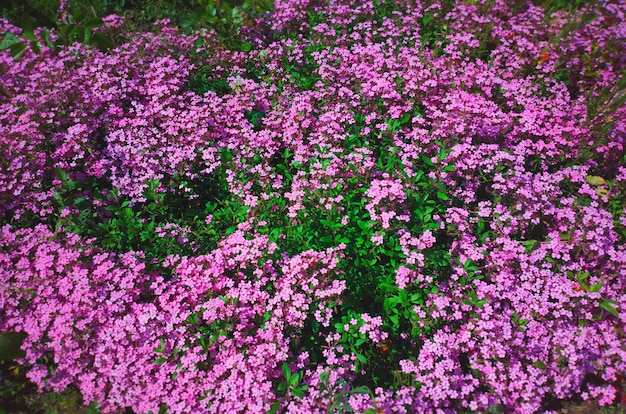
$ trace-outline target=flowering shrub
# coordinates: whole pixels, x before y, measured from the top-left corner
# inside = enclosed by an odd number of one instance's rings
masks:
[[[478,412],[493,409],[524,413],[551,410],[560,401],[578,397],[603,405],[618,404],[626,363],[624,328],[626,321],[626,141],[624,1],[612,0],[570,14],[512,0],[439,2],[275,1],[275,10],[240,31],[245,48],[225,49],[211,30],[186,35],[162,20],[152,33],[125,33],[120,18],[108,17],[100,29],[114,44],[102,51],[86,42],[63,45],[43,38],[41,30],[27,36],[4,19],[0,21],[1,40],[37,42],[38,50],[0,51],[0,273],[0,332],[23,332],[25,357],[19,360],[40,390],[78,389],[85,403],[96,402],[102,411],[167,412]]]

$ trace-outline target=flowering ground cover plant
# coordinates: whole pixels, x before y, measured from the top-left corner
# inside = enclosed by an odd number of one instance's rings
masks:
[[[25,334],[21,363],[40,390],[78,389],[83,400],[104,412],[169,413],[212,412],[540,412],[558,409],[559,402],[578,397],[604,406],[624,403],[621,387],[626,369],[626,105],[625,2],[609,0],[571,12],[546,10],[529,2],[507,0],[427,1],[277,1],[273,11],[240,31],[246,51],[225,48],[212,30],[186,34],[162,20],[151,33],[126,33],[121,19],[111,15],[92,30],[108,42],[59,44],[55,30],[36,29],[30,34],[0,19],[0,215],[0,332]]]

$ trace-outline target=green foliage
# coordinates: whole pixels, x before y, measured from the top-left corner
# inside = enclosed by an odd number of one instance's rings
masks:
[[[247,208],[234,199],[228,190],[223,170],[189,182],[177,176],[170,177],[165,185],[157,181],[149,182],[145,194],[146,202],[133,204],[105,183],[98,180],[72,181],[63,170],[57,168],[57,176],[63,184],[55,194],[56,208],[56,226],[87,238],[96,238],[96,243],[105,249],[117,252],[145,251],[147,264],[161,263],[164,258],[171,254],[189,255],[193,253],[201,254],[210,252],[224,235],[232,233],[245,216]],[[187,240],[159,235],[159,228],[164,229],[177,228]],[[79,211],[69,215],[62,212],[67,208]],[[165,192],[161,188],[179,188],[177,192]],[[209,225],[204,221],[208,215],[213,215]],[[92,193],[93,198],[84,195]]]
[[[357,172],[338,187],[324,190],[326,198],[342,195],[341,211],[321,209],[304,201],[303,205],[308,215],[294,224],[284,214],[286,206],[284,198],[272,198],[257,210],[257,219],[269,225],[258,228],[291,255],[310,249],[319,251],[345,243],[346,260],[341,262],[337,274],[347,283],[342,303],[335,307],[334,331],[342,335],[339,343],[346,351],[356,355],[355,370],[365,369],[368,374],[354,383],[370,386],[393,386],[397,381],[389,367],[395,365],[410,352],[410,344],[434,333],[437,326],[432,323],[423,324],[413,308],[424,306],[427,296],[438,292],[436,285],[447,278],[451,272],[451,258],[449,252],[451,240],[434,216],[443,215],[452,201],[442,184],[430,179],[429,174],[438,167],[450,172],[452,167],[444,164],[450,150],[438,141],[437,164],[428,157],[421,158],[420,170],[410,179],[415,189],[407,192],[407,202],[412,220],[405,226],[414,236],[430,230],[437,238],[437,244],[423,252],[426,264],[423,272],[434,277],[433,283],[426,287],[409,286],[405,289],[399,289],[395,282],[395,275],[405,256],[395,231],[382,232],[379,224],[372,220],[365,206],[367,202],[364,194],[368,189],[361,186],[362,178]],[[289,150],[284,150],[272,164],[273,172],[282,176],[287,186],[296,174],[309,171],[309,167],[319,161],[323,168],[330,160],[326,158],[315,158],[304,164],[295,163]],[[312,361],[322,361],[321,348],[326,345],[318,334],[325,329],[313,318],[309,318],[299,336],[298,348],[308,350]],[[391,333],[393,344],[385,353],[358,329],[363,325],[362,313],[383,317],[383,331]],[[371,146],[377,145],[379,154],[379,169],[396,175],[401,168],[401,162],[395,154],[392,146],[382,138],[377,142],[372,141]],[[415,113],[411,113],[400,119],[387,121],[389,128],[394,131],[401,129]],[[470,283],[469,278],[481,279],[481,275],[474,273],[479,268],[468,261],[466,267],[469,277],[464,283]],[[316,199],[316,189],[310,188],[304,200]],[[377,244],[372,241],[372,236],[383,235],[383,244]],[[467,298],[476,307],[485,304],[477,299]],[[393,332],[410,333],[402,339]],[[350,219],[341,221],[345,215]],[[354,142],[355,147],[363,144]]]
[[[78,391],[73,389],[69,389],[60,393],[53,392],[49,392],[42,394],[38,401],[39,411],[48,414],[63,414],[68,413],[93,414],[99,414],[100,412],[97,403],[93,402],[86,406],[84,406],[80,395]]]
[[[436,163],[425,154],[410,167],[418,169],[409,177],[394,145],[394,134],[410,127],[412,118],[423,116],[423,109],[417,103],[412,110],[397,118],[385,119],[386,132],[362,138],[365,117],[355,110],[355,123],[344,145],[347,150],[365,146],[373,151],[379,171],[408,181],[407,204],[411,219],[403,228],[416,235],[429,231],[437,237],[435,245],[423,251],[425,262],[422,272],[434,278],[430,285],[410,285],[401,290],[395,282],[396,272],[406,258],[394,229],[385,232],[370,216],[366,208],[365,191],[357,171],[341,185],[325,191],[325,197],[343,196],[342,210],[321,208],[305,203],[306,216],[293,221],[285,216],[286,199],[273,196],[255,209],[255,219],[269,223],[257,229],[289,255],[312,249],[318,251],[344,244],[346,259],[340,263],[337,275],[345,281],[347,287],[342,303],[332,305],[336,315],[329,329],[340,334],[339,345],[356,357],[355,372],[366,371],[367,377],[357,378],[353,385],[367,384],[353,389],[346,382],[331,389],[328,376],[322,375],[322,392],[327,392],[329,413],[352,411],[346,400],[353,394],[373,394],[368,386],[385,386],[394,389],[413,384],[411,378],[389,368],[416,351],[414,345],[439,329],[437,322],[419,317],[414,309],[425,307],[429,295],[437,295],[439,283],[447,280],[454,265],[464,271],[458,282],[462,289],[483,278],[477,263],[452,258],[449,252],[454,234],[435,219],[455,203],[443,184],[429,177],[436,171],[452,172],[455,166],[445,164],[450,150],[444,142],[436,141]],[[248,210],[229,192],[225,170],[233,165],[231,151],[224,148],[221,152],[223,164],[216,172],[191,181],[177,175],[148,183],[144,202],[134,204],[101,179],[76,180],[57,168],[57,177],[62,183],[55,195],[56,226],[88,238],[94,237],[101,248],[118,252],[145,251],[148,264],[158,264],[171,254],[190,255],[208,253],[247,216]],[[32,29],[44,19],[23,17],[25,43],[10,33],[0,39],[0,50],[9,49],[17,60],[29,47],[37,54],[43,44],[58,49],[76,42],[95,45],[105,51],[113,45],[113,40],[93,31],[103,23],[98,18],[78,17],[67,23],[57,22],[55,15],[51,25],[57,29],[60,38],[52,43],[49,30],[44,30],[41,38],[36,38]],[[242,40],[240,28],[272,7],[266,0],[196,0],[198,13],[192,25],[204,21],[216,30],[221,41],[230,49],[248,52],[253,45]],[[289,82],[303,90],[314,90],[319,79],[313,53],[332,48],[319,42],[306,46],[301,63],[284,62]],[[626,103],[624,76],[613,87],[588,96],[590,119],[604,117]],[[326,168],[330,161],[322,156],[304,163],[294,162],[290,149],[283,149],[270,160],[272,172],[283,177],[283,185],[288,189],[297,173],[310,174],[310,166],[319,161]],[[233,328],[226,319],[203,325],[199,313],[190,316],[186,323],[197,336],[199,343],[206,351]],[[447,28],[441,16],[426,13],[421,20],[421,46],[442,53]],[[224,76],[213,78],[211,66],[195,70],[186,88],[200,94],[212,91],[221,96],[233,92]],[[294,345],[309,351],[312,363],[322,362],[323,326],[309,317]],[[304,371],[292,372],[289,363],[282,364],[283,377],[274,383],[279,396],[304,397],[308,386],[302,383]],[[361,313],[383,317],[383,330],[390,333],[390,339],[383,348],[359,330],[364,324]],[[13,359],[21,355],[15,333],[0,334],[0,358]],[[623,196],[610,196],[610,209],[622,241],[626,240],[626,230],[621,223],[626,203]],[[567,274],[587,293],[598,293],[603,289],[604,277],[590,284],[590,273]],[[144,18],[170,13],[156,11],[159,7],[178,7],[178,0],[167,6],[160,0],[135,0],[127,5],[147,5]],[[169,364],[186,351],[167,348],[164,337],[155,351],[161,354],[154,364]],[[596,176],[588,176],[587,181],[600,196],[613,195],[614,182]],[[401,7],[394,1],[375,1],[377,20],[390,17]],[[618,316],[617,302],[600,296],[596,301],[600,316]],[[478,244],[492,237],[489,221],[478,217],[475,226]],[[188,235],[185,242],[160,235],[158,229],[174,224]],[[256,131],[262,130],[265,112],[250,109],[244,115]],[[584,1],[549,0],[541,2],[547,8],[581,7]],[[520,241],[527,254],[538,249],[542,240],[532,236]],[[480,309],[486,302],[470,290],[462,303]],[[529,320],[514,312],[510,320],[520,331],[524,330]],[[558,82],[573,83],[568,68],[562,67],[555,76]],[[308,10],[310,26],[326,21],[324,15]],[[95,7],[99,10],[122,6],[100,0]],[[597,49],[585,57],[589,71]],[[600,133],[606,133],[615,120],[609,118]],[[280,411],[280,404],[273,404],[269,413]],[[316,188],[307,188],[307,196],[315,196]],[[245,172],[236,172],[239,181],[245,181]],[[399,75],[395,82],[400,88],[404,81]],[[378,236],[384,237],[381,244],[371,241]],[[14,392],[0,389],[0,394]],[[261,323],[268,322],[268,314]]]
[[[570,270],[566,272],[569,278],[577,282],[579,286],[578,289],[585,292],[594,293],[600,292],[604,284],[604,276],[600,277],[600,280],[595,283],[590,284],[586,281],[590,276],[590,272],[583,272],[579,270],[575,276]],[[604,311],[612,314],[615,318],[619,318],[618,307],[619,309],[619,303],[611,299],[604,297],[600,297],[595,299],[600,309],[600,314],[598,318],[604,318]]]
[[[14,24],[22,27],[26,20],[34,19],[42,26],[52,27],[57,21],[56,15],[58,4],[58,0],[8,0],[0,3],[0,16],[5,17]]]
[[[0,50],[10,49],[13,59],[19,59],[29,47],[33,52],[37,54],[41,53],[41,49],[44,45],[51,49],[58,48],[64,48],[76,42],[97,47],[103,51],[110,49],[113,45],[113,40],[101,32],[93,31],[103,25],[102,19],[87,16],[71,17],[68,22],[57,21],[49,27],[55,27],[57,36],[55,41],[51,41],[51,33],[49,29],[42,30],[39,38],[34,33],[35,28],[43,26],[43,22],[37,20],[29,15],[22,16],[23,37],[26,41],[22,41],[10,32],[2,35],[0,42]]]
[[[97,403],[93,402],[85,406],[79,392],[75,388],[69,387],[61,392],[37,392],[36,388],[26,377],[27,370],[16,363],[0,361],[0,414],[21,413],[21,412],[34,413],[59,414],[71,413],[78,414],[96,414],[100,413]]]
[[[422,19],[421,37],[422,47],[428,47],[435,50],[440,51],[443,49],[443,45],[437,43],[443,43],[447,30],[447,26],[439,21],[441,20],[437,18],[432,14],[425,14]]]
[[[584,7],[592,6],[597,3],[597,0],[533,0],[533,3],[537,6],[543,7],[547,16],[548,16],[557,11],[566,11],[572,13]]]
[[[608,199],[607,211],[611,213],[614,223],[614,228],[618,236],[620,243],[626,243],[626,220],[622,220],[626,217],[626,210],[624,206],[626,206],[626,183],[616,183],[611,180],[606,181],[608,192],[611,196]],[[624,161],[626,161],[626,155],[624,155]]]
[[[301,60],[301,63],[294,63],[289,61],[287,55],[284,62],[284,67],[292,84],[296,85],[303,90],[314,90],[316,87],[316,83],[322,79],[316,72],[319,66],[312,55],[314,52],[318,52],[328,47],[320,43],[316,43],[307,46],[304,51],[304,54]]]
[[[231,89],[227,80],[221,77],[219,78],[214,78],[211,73],[212,69],[210,66],[203,66],[192,73],[192,75],[187,84],[186,89],[194,92],[199,95],[203,95],[209,91],[215,92],[220,97],[230,93]]]
[[[248,52],[252,47],[251,43],[242,40],[240,33],[241,27],[250,23],[264,13],[273,9],[273,2],[269,0],[196,0],[197,8],[197,15],[218,33],[218,37],[223,44],[230,49]]]
[[[329,381],[330,377],[327,373],[320,374],[321,385],[320,389],[328,402],[326,414],[337,413],[349,413],[354,411],[348,402],[348,398],[352,395],[359,394],[369,394],[373,407],[365,411],[365,414],[373,414],[378,412],[375,400],[375,396],[371,389],[365,386],[361,386],[352,388],[343,380],[338,380],[338,386],[339,390],[331,388]]]
[[[60,24],[57,14],[58,0],[9,0],[0,6],[0,16],[5,16],[14,24],[24,28],[43,26],[51,28],[56,27],[64,31],[62,43],[77,41],[87,44],[93,44],[102,49],[111,47],[103,36],[91,32],[94,26],[90,26],[89,20],[97,20],[101,17],[113,14],[123,15],[128,26],[133,30],[151,31],[153,22],[166,18],[171,19],[183,29],[189,32],[204,26],[210,27],[216,30],[220,39],[228,48],[245,51],[250,50],[251,44],[241,40],[240,29],[273,8],[273,2],[268,0],[196,0],[192,2],[183,0],[98,0],[87,2],[76,0],[70,0],[70,9],[75,21],[65,25]],[[15,57],[20,51],[21,47],[15,47]]]
[[[299,398],[303,397],[305,392],[309,387],[305,384],[301,384],[304,375],[304,371],[299,371],[295,373],[292,373],[288,363],[284,362],[282,366],[284,381],[279,382],[277,388],[279,396],[283,396],[289,394]]]
[[[21,350],[21,346],[23,342],[27,335],[23,332],[5,332],[0,334],[0,361],[4,361],[11,360],[24,357],[25,353]]]
[[[207,309],[203,309],[199,312],[191,315],[186,322],[190,330],[198,334],[198,343],[204,350],[208,352],[211,346],[217,343],[219,344],[224,337],[231,337],[233,325],[232,322],[226,319],[218,319],[210,323],[203,322],[201,316]],[[219,296],[220,300],[227,304],[236,304],[239,299],[223,296]],[[263,317],[263,321],[258,324],[263,324],[269,320],[270,314],[266,313]],[[165,352],[164,341],[165,340],[161,339],[161,350],[156,352]]]

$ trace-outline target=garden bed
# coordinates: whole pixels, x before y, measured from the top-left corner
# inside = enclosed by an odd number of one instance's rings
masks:
[[[24,375],[45,395],[67,395],[66,404],[90,405],[89,411],[146,413],[235,412],[580,412],[585,409],[620,412],[624,404],[626,296],[626,80],[624,2],[608,1],[566,11],[515,1],[334,1],[276,1],[272,11],[254,18],[227,3],[215,12],[212,29],[184,30],[163,19],[154,23],[151,31],[129,31],[120,15],[78,21],[63,9],[54,28],[20,28],[0,19],[0,330],[5,337],[22,334],[21,353],[4,361],[3,398],[23,410]]]

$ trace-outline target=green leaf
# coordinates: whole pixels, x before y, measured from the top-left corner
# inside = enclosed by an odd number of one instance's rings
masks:
[[[520,241],[520,245],[521,243],[525,248],[525,252],[528,253],[532,252],[540,246],[540,244],[537,240],[533,239],[529,239],[531,240],[526,240]]]
[[[103,23],[101,19],[99,18],[93,17],[95,18],[89,18],[81,21],[81,25],[85,27],[90,29],[92,28],[101,27]]]
[[[364,355],[360,354],[356,354],[356,356],[358,360],[359,361],[364,364],[367,363],[367,359]]]
[[[368,230],[370,227],[369,222],[360,220],[357,220],[357,224],[360,229],[363,230]]]
[[[284,377],[287,380],[289,380],[292,374],[288,363],[286,362],[282,364],[282,369]]]
[[[365,386],[360,386],[356,388],[354,388],[351,392],[351,393],[356,394],[369,394],[372,392]]]
[[[441,192],[437,192],[437,197],[442,200],[445,201],[449,200],[449,198],[445,193]]]
[[[63,182],[67,182],[68,180],[68,176],[66,172],[59,167],[57,165],[56,170],[56,175],[59,180]]]
[[[156,359],[154,363],[155,365],[159,365],[163,364],[169,360],[166,358],[161,357],[161,358]]]
[[[587,182],[588,183],[593,186],[597,186],[601,185],[606,184],[606,182],[603,177],[597,176],[586,176],[585,178]]]
[[[40,32],[40,36],[41,35],[43,40],[47,43],[49,47],[52,47],[53,45],[51,41],[50,43],[50,30],[46,29]]]
[[[165,340],[162,338],[160,338],[160,347],[156,348],[153,348],[155,352],[164,352],[165,348]]]
[[[64,38],[66,44],[71,44],[74,39],[74,33],[76,30],[77,26],[74,24],[68,24],[66,25],[62,25],[58,26],[61,35],[60,37]]]
[[[80,38],[82,38],[82,42],[85,44],[89,44],[91,39],[92,33],[91,29],[87,28],[84,28],[82,29]]]
[[[596,283],[591,285],[589,289],[590,292],[599,292],[603,286],[604,284],[604,278],[602,278],[600,282]]]
[[[274,414],[278,411],[281,406],[281,403],[277,401],[272,404],[271,403],[270,409],[265,413],[268,414]]]
[[[584,280],[588,278],[590,275],[590,273],[588,272],[584,272],[584,273],[579,270],[577,277],[577,281],[582,284]]]
[[[305,389],[297,387],[299,388],[294,388],[291,390],[291,394],[296,397],[301,398],[305,397],[304,396],[304,390]]]
[[[92,41],[101,51],[105,51],[113,47],[113,41],[107,36],[100,32],[96,32],[92,37]]]
[[[22,34],[23,38],[27,40],[36,41],[37,41],[37,38],[32,31],[24,31]]]
[[[41,52],[40,46],[38,42],[36,41],[32,41],[30,42],[31,50],[36,54],[40,54]]]
[[[605,298],[601,298],[599,301],[599,306],[613,315],[617,318],[619,318],[619,316],[617,310],[613,305],[615,304],[616,306],[617,302]]]
[[[31,32],[31,34],[38,25],[38,23],[34,17],[29,14],[23,14],[22,19],[21,26],[25,33],[26,32]]]
[[[20,58],[24,53],[26,49],[26,44],[22,43],[18,43],[10,47],[11,55],[16,60]]]

